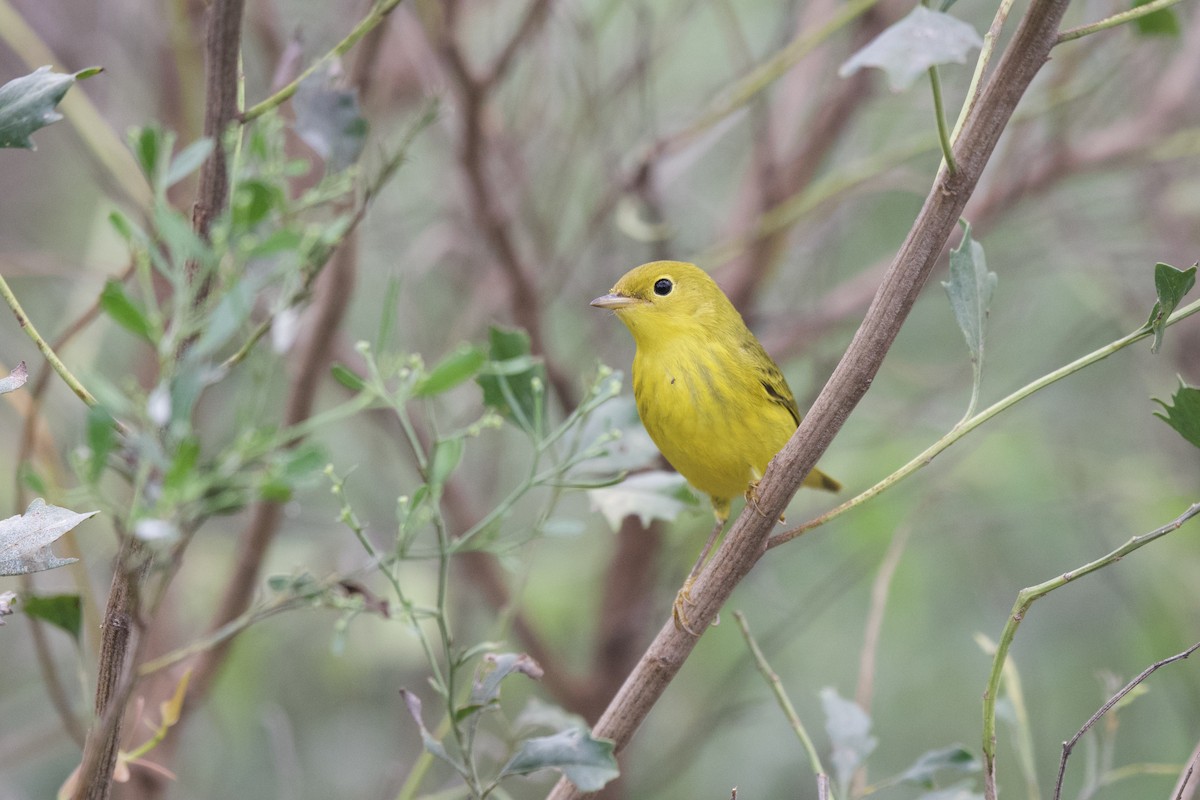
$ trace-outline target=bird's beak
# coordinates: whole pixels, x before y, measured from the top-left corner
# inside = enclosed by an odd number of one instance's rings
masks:
[[[590,306],[607,309],[617,310],[635,305],[642,302],[636,298],[623,295],[610,293],[596,298],[590,302]]]

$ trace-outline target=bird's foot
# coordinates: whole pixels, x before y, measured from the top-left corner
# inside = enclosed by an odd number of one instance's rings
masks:
[[[755,480],[750,482],[746,491],[745,496],[747,503],[751,505],[758,514],[764,518],[769,515],[763,512],[758,502],[757,492],[759,481]],[[784,514],[780,514],[779,521],[781,523],[785,522]]]
[[[673,619],[676,629],[698,638],[702,634],[693,628],[687,616],[686,607],[693,605],[690,593],[694,578],[689,578],[678,594],[673,605]],[[720,617],[718,613],[710,624],[715,627],[720,624]]]

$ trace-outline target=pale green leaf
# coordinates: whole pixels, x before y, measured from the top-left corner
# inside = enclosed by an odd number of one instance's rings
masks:
[[[884,70],[888,77],[890,87],[895,92],[903,91],[932,66],[951,63],[965,63],[969,52],[982,46],[982,39],[971,25],[948,14],[931,10],[919,4],[909,14],[889,27],[843,63],[838,72],[839,76],[844,78],[867,66]]]
[[[37,498],[29,505],[25,513],[0,521],[0,575],[16,575],[51,569],[71,563],[77,559],[63,559],[53,554],[50,545],[65,533],[99,512],[77,513],[67,509],[46,504],[43,499]]]

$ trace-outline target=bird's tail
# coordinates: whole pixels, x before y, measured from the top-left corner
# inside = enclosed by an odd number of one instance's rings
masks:
[[[841,483],[827,475],[818,469],[814,469],[804,478],[803,485],[811,488],[815,488],[833,492],[838,492],[843,488]]]

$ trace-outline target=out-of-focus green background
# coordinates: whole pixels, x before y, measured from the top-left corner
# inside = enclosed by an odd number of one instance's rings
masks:
[[[699,261],[724,285],[749,286],[740,309],[782,367],[803,407],[816,395],[859,322],[883,267],[904,238],[939,165],[928,82],[896,94],[874,73],[849,100],[837,71],[858,38],[904,15],[907,5],[885,2],[833,36],[739,111],[679,138],[738,78],[835,14],[838,2],[615,1],[549,3],[483,107],[481,169],[496,195],[489,200],[529,273],[548,357],[580,391],[600,363],[627,371],[633,342],[612,316],[586,306],[628,268],[660,256]],[[820,749],[827,748],[819,689],[854,696],[873,581],[893,536],[909,536],[890,588],[876,660],[869,783],[886,779],[932,748],[960,742],[978,754],[981,698],[990,661],[972,637],[998,637],[1018,591],[1087,562],[1180,514],[1200,493],[1199,453],[1151,414],[1182,379],[1200,383],[1200,321],[1171,328],[1158,355],[1143,342],[1039,394],[984,426],[899,486],[821,529],[767,555],[726,607],[742,609]],[[989,317],[983,404],[1142,325],[1154,301],[1153,263],[1192,264],[1200,252],[1200,108],[1200,15],[1181,3],[1178,35],[1142,35],[1128,26],[1060,46],[1029,91],[966,213],[999,280]],[[404,623],[359,615],[336,648],[335,612],[296,610],[243,633],[209,703],[181,728],[169,797],[394,798],[422,746],[397,690],[426,691],[424,659]],[[435,361],[463,341],[484,342],[489,324],[515,324],[508,281],[466,167],[463,100],[430,31],[440,3],[403,3],[388,20],[362,108],[371,126],[366,163],[434,98],[439,112],[363,223],[352,306],[333,350],[349,362],[356,340],[375,338],[389,281],[399,281],[394,348]],[[1127,678],[1200,639],[1200,553],[1195,524],[1033,606],[1012,649],[1021,678],[1043,798],[1051,788],[1061,745],[1108,696],[1105,673]],[[728,613],[704,638],[624,755],[623,797],[645,798],[816,797],[807,763]],[[123,201],[68,121],[36,133],[37,151],[0,151],[0,268],[41,330],[52,338],[86,309],[129,258],[106,218]],[[70,90],[93,101],[115,136],[154,119],[194,140],[203,104],[200,2],[39,0],[12,4],[65,72],[101,64],[106,72]],[[942,289],[931,280],[867,395],[821,462],[852,496],[901,465],[960,420],[971,392],[969,356]],[[583,532],[537,540],[506,555],[503,564],[521,610],[567,674],[588,675],[615,536],[582,492],[566,494],[557,515],[583,522]],[[0,629],[0,799],[51,797],[79,758],[48,702],[21,615]],[[1103,798],[1165,796],[1200,736],[1200,671],[1187,661],[1156,673],[1146,695],[1120,714],[1113,763],[1175,765],[1096,791]],[[366,415],[320,432],[361,518],[385,539],[415,472],[393,429]],[[347,33],[365,4],[249,0],[245,28],[246,99],[264,98],[285,47],[315,58]],[[153,654],[188,643],[207,625],[245,518],[219,517],[201,529],[154,624]],[[266,573],[351,571],[366,560],[323,482],[291,500]],[[643,647],[662,623],[711,519],[702,504],[667,527],[649,605],[628,623]],[[527,445],[507,428],[470,439],[459,477],[475,514],[498,502]],[[262,359],[205,400],[199,412],[212,437],[229,436],[241,409],[283,404],[287,371],[282,361]],[[529,1],[457,2],[456,45],[480,75],[521,24]],[[146,380],[147,351],[104,318],[62,353],[79,374]],[[460,571],[451,598],[461,644],[505,635],[512,650],[524,647]],[[67,459],[82,443],[83,406],[55,384],[42,413],[59,455]],[[76,531],[91,587],[102,603],[116,543],[100,517]],[[812,201],[765,258],[740,245],[771,208],[798,194]],[[51,643],[80,705],[95,665],[61,637]],[[11,26],[0,39],[0,83],[39,67],[17,54],[35,42]],[[0,362],[43,363],[10,315],[0,315]],[[478,390],[468,385],[440,401],[438,420],[448,428],[479,416]],[[1000,724],[1000,785],[1014,798],[1024,790],[1009,726]],[[510,719],[530,700],[561,702],[535,684],[511,679],[501,704]],[[0,449],[15,455],[23,418],[7,403],[0,411]],[[970,65],[941,69],[952,117],[970,80]],[[787,514],[796,523],[826,509],[832,498],[803,491]],[[1121,10],[1112,4],[1076,2],[1067,15],[1072,26]],[[952,12],[984,32],[995,8],[964,0]],[[504,784],[513,797],[543,797],[549,775]],[[0,460],[0,501],[14,507],[14,459]],[[416,594],[430,591],[433,567],[416,562],[406,576]],[[74,590],[70,573],[36,575],[37,591]],[[1079,790],[1091,745],[1073,757],[1066,796]],[[638,182],[638,161],[659,141],[672,142]],[[454,784],[437,766],[423,787],[430,792]],[[345,396],[327,380],[320,404]],[[185,184],[175,200],[186,210],[195,187]],[[833,107],[842,115],[827,128],[816,126]],[[879,796],[915,797],[905,786]]]

